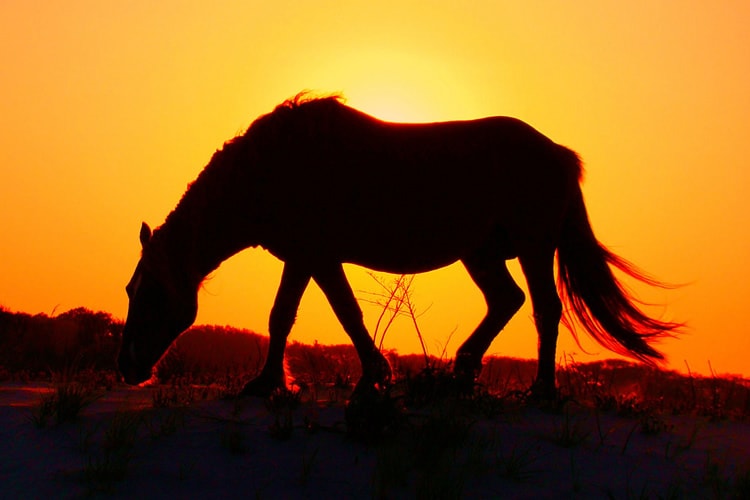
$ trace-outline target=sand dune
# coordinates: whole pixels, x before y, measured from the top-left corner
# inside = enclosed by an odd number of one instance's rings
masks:
[[[750,424],[739,422],[715,422],[692,416],[658,416],[649,425],[641,418],[628,418],[573,405],[561,412],[544,412],[535,408],[507,407],[491,418],[479,415],[464,418],[433,411],[409,414],[402,434],[365,445],[346,437],[343,406],[303,403],[292,414],[294,428],[286,441],[273,437],[274,416],[262,400],[252,399],[237,402],[212,398],[169,408],[153,408],[153,388],[114,388],[84,409],[76,421],[38,428],[30,415],[49,385],[5,383],[0,386],[0,439],[4,445],[0,469],[0,498],[71,498],[93,493],[125,498],[198,498],[410,498],[416,496],[450,498],[540,498],[723,497],[749,488]],[[117,452],[122,454],[119,472],[116,466]],[[127,429],[136,429],[128,442]]]

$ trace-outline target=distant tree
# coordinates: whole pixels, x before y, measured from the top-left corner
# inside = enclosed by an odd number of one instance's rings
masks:
[[[77,307],[60,314],[56,318],[62,320],[67,320],[75,322],[78,327],[78,340],[84,345],[95,343],[99,343],[104,339],[112,337],[114,328],[118,321],[114,320],[111,314],[106,312],[100,311],[95,312],[83,307]]]

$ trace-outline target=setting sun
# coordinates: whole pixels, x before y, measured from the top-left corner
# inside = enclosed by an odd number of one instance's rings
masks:
[[[0,7],[2,70],[0,120],[0,226],[4,234],[0,257],[0,306],[10,310],[50,314],[81,306],[126,317],[128,301],[124,288],[139,258],[138,231],[142,221],[159,227],[216,150],[278,104],[306,89],[318,95],[341,94],[348,105],[389,122],[431,122],[505,115],[520,118],[556,142],[580,153],[586,169],[582,189],[595,235],[604,244],[660,280],[682,286],[670,290],[652,289],[623,278],[655,318],[686,323],[686,333],[659,345],[672,369],[750,375],[746,359],[750,341],[743,319],[750,290],[750,211],[747,206],[749,144],[747,118],[750,114],[749,7],[747,3],[663,2],[547,2],[536,4],[487,1],[460,4],[456,2],[306,2],[186,3],[173,1],[30,3],[10,0]],[[282,262],[256,247],[233,256],[207,279],[199,296],[198,324],[230,325],[268,334],[268,317],[281,276]],[[485,315],[485,302],[462,265],[457,264],[415,277],[411,292],[429,353],[452,355]],[[304,295],[290,339],[308,343],[350,343],[322,293],[313,283]],[[537,338],[527,292],[527,303],[495,340],[487,354],[536,358]],[[350,265],[344,267],[364,311],[366,325],[373,330],[381,309],[369,299],[380,287],[366,269]],[[581,348],[562,328],[557,356],[583,361],[614,356],[583,335]],[[383,345],[404,354],[422,351],[411,320],[397,320]],[[526,283],[516,261],[509,264],[512,275],[526,292]],[[386,284],[394,277],[376,273]]]

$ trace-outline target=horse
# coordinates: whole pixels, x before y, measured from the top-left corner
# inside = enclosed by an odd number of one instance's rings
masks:
[[[510,275],[505,261],[517,258],[527,282],[538,339],[538,368],[531,392],[546,398],[555,395],[555,354],[560,322],[570,328],[577,342],[576,323],[607,349],[652,364],[665,358],[651,343],[678,330],[679,324],[650,317],[637,305],[637,301],[613,273],[613,268],[649,285],[666,287],[602,245],[593,234],[580,186],[584,169],[578,155],[516,118],[497,116],[473,120],[426,123],[396,123],[383,121],[345,105],[340,96],[314,97],[302,93],[255,120],[244,133],[228,141],[213,156],[160,227],[152,231],[144,221],[140,229],[141,257],[126,288],[129,304],[117,365],[126,383],[138,385],[151,377],[151,370],[172,342],[196,320],[198,291],[204,278],[235,253],[250,247],[262,247],[285,264],[269,319],[269,344],[264,368],[240,391],[243,395],[266,396],[285,385],[283,367],[284,350],[302,296],[311,279],[318,284],[357,351],[363,372],[356,387],[381,389],[391,383],[392,371],[365,327],[362,313],[341,265],[347,262],[381,272],[411,274],[429,271],[460,261],[485,298],[487,314],[456,352],[452,370],[456,377],[472,385],[482,369],[482,358],[493,340],[525,301],[525,294]]]

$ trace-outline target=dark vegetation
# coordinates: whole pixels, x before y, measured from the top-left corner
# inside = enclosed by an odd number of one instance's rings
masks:
[[[114,362],[124,323],[114,319],[109,313],[91,311],[84,308],[75,308],[53,317],[42,314],[32,315],[12,312],[0,307],[0,380],[14,379],[27,380],[49,380],[56,374],[84,368],[91,373],[114,373],[115,366]]]
[[[561,398],[591,404],[605,411],[615,411],[626,416],[637,416],[655,412],[673,414],[697,414],[715,419],[750,419],[750,381],[738,376],[708,376],[686,375],[620,360],[606,360],[589,363],[563,363],[557,372]],[[76,308],[55,316],[24,314],[0,308],[0,381],[46,381],[75,380],[107,389],[119,383],[115,364],[123,323],[108,313]],[[263,364],[268,337],[230,327],[210,326],[195,326],[182,335],[154,369],[154,383],[176,386],[222,386],[228,395],[240,388],[242,383],[259,372]],[[287,350],[286,367],[292,388],[303,392],[307,399],[343,402],[360,375],[359,362],[351,345],[309,345],[291,342]],[[411,406],[420,406],[445,397],[451,390],[450,361],[423,355],[400,355],[392,351],[385,353],[393,366],[398,396]],[[475,392],[494,401],[488,408],[523,399],[536,371],[536,361],[509,358],[488,357]]]

